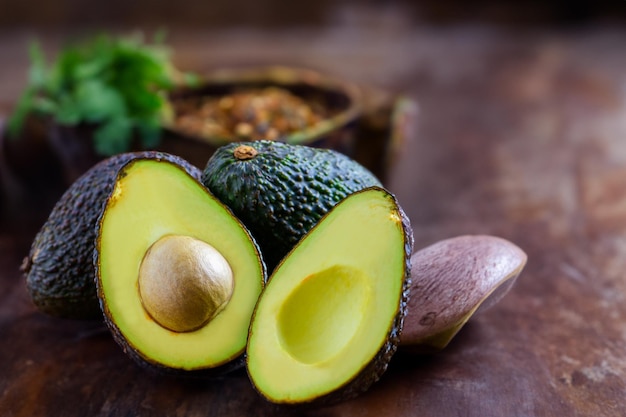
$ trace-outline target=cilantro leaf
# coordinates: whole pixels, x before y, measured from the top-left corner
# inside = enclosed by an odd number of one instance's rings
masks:
[[[77,86],[75,97],[76,102],[80,103],[81,120],[93,123],[103,122],[111,118],[122,117],[127,114],[125,101],[118,90],[105,84],[100,80],[95,79],[83,82]]]
[[[129,148],[132,137],[132,122],[125,118],[114,118],[99,126],[94,133],[94,148],[99,155],[111,155],[123,152]]]
[[[170,61],[169,52],[157,35],[155,44],[145,44],[141,36],[116,38],[100,35],[88,41],[63,48],[51,66],[47,68],[42,50],[36,42],[30,46],[31,67],[29,73],[29,81],[9,121],[9,131],[14,135],[18,133],[29,113],[47,116],[58,123],[71,126],[86,124],[94,127],[94,149],[99,154],[105,156],[129,150],[136,134],[144,148],[153,148],[159,143],[161,130],[160,117],[167,106],[165,93],[175,87],[173,66]]]

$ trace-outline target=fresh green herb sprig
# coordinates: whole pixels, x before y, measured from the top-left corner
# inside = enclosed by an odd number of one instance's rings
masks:
[[[30,46],[31,65],[28,84],[19,101],[9,121],[9,133],[17,137],[28,114],[48,116],[59,125],[73,126],[83,124],[94,126],[93,147],[97,154],[107,156],[129,150],[135,133],[140,140],[143,148],[155,147],[160,139],[160,123],[166,108],[166,92],[175,86],[174,70],[169,58],[169,51],[159,39],[152,44],[144,43],[141,37],[114,38],[106,35],[101,35],[89,41],[62,49],[51,67],[47,68],[41,48],[36,42]]]

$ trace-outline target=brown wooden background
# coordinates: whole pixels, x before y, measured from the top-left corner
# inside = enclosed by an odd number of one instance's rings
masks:
[[[173,25],[169,38],[179,67],[201,71],[221,66],[276,63],[311,67],[358,82],[413,96],[419,104],[418,128],[394,166],[389,184],[412,220],[418,248],[444,238],[467,233],[490,233],[512,240],[527,252],[530,260],[512,292],[498,305],[472,321],[443,353],[422,357],[398,355],[381,381],[362,397],[330,408],[299,412],[267,404],[253,391],[243,373],[215,381],[185,381],[148,375],[133,365],[96,323],[67,322],[41,315],[30,305],[18,267],[50,206],[37,200],[12,212],[5,206],[0,233],[0,415],[5,416],[396,416],[626,416],[626,31],[612,5],[599,12],[587,3],[566,3],[588,10],[582,15],[552,12],[553,2],[528,25],[507,23],[492,2],[478,2],[474,11],[482,20],[450,0],[428,20],[423,9],[397,3],[369,2],[339,5],[329,20],[325,1],[299,9],[287,2],[266,2],[270,11],[282,6],[298,25],[275,25],[259,4],[231,1],[222,12],[243,26],[221,25],[210,19],[209,5],[169,14],[173,3],[154,2],[144,27],[188,19],[192,25]],[[26,46],[33,36],[40,37],[50,55],[71,35],[81,32],[103,5],[90,2],[41,3],[37,12],[27,2],[0,1],[0,104],[6,115],[23,86],[28,65]],[[112,2],[97,24],[119,23],[118,31],[136,27],[143,10],[128,2]],[[15,202],[17,197],[4,190],[4,202]],[[264,25],[248,24],[253,18],[265,16]]]
[[[365,8],[380,11],[391,8],[402,9],[403,14],[412,21],[439,24],[451,24],[470,21],[480,21],[508,25],[526,25],[549,24],[569,25],[597,21],[623,21],[626,14],[623,3],[619,0],[538,0],[516,1],[476,0],[469,3],[459,0],[320,0],[313,2],[297,2],[286,0],[266,0],[262,1],[238,0],[224,1],[182,0],[175,2],[164,0],[109,0],[105,2],[94,2],[82,0],[58,0],[53,2],[38,0],[0,0],[0,27],[21,27],[31,25],[47,27],[98,26],[160,25],[194,27],[203,29],[236,26],[277,27],[318,26],[344,19],[356,10]]]

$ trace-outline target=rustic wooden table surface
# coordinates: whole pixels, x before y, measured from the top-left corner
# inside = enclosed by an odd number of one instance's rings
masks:
[[[512,240],[528,253],[529,261],[513,290],[497,305],[469,323],[445,351],[429,356],[397,355],[381,381],[359,398],[332,407],[298,412],[269,404],[254,392],[243,372],[218,380],[190,381],[152,376],[133,365],[98,323],[65,321],[41,315],[31,304],[18,268],[49,206],[24,207],[17,217],[4,216],[0,236],[0,415],[18,417],[49,416],[438,416],[626,416],[626,52],[626,28],[594,27],[575,30],[530,29],[515,31],[476,26],[425,28],[396,25],[376,27],[259,31],[171,32],[170,39],[179,67],[201,71],[224,65],[280,63],[315,68],[364,84],[371,84],[414,97],[419,104],[419,124],[393,168],[387,186],[397,195],[413,224],[417,248],[451,236],[472,233],[494,234]],[[28,62],[25,50],[33,32],[15,31],[0,33],[0,104],[8,110],[24,85]],[[53,52],[64,38],[57,33],[33,33],[42,37],[45,47]]]

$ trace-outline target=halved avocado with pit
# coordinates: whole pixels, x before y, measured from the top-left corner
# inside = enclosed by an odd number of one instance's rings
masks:
[[[265,269],[256,243],[242,224],[196,180],[174,163],[138,158],[121,169],[99,221],[94,259],[97,272],[98,295],[105,319],[116,340],[140,365],[174,374],[196,373],[219,374],[229,371],[243,364],[242,355],[245,349],[249,324],[256,302],[265,282]]]
[[[299,404],[306,403],[327,404],[353,397],[364,391],[381,376],[395,351],[405,314],[410,280],[410,257],[413,241],[409,222],[394,197],[382,188],[374,187],[349,195],[332,209],[299,243],[279,265],[271,277],[257,305],[251,325],[247,353],[247,371],[256,389],[267,399],[276,403]]]

